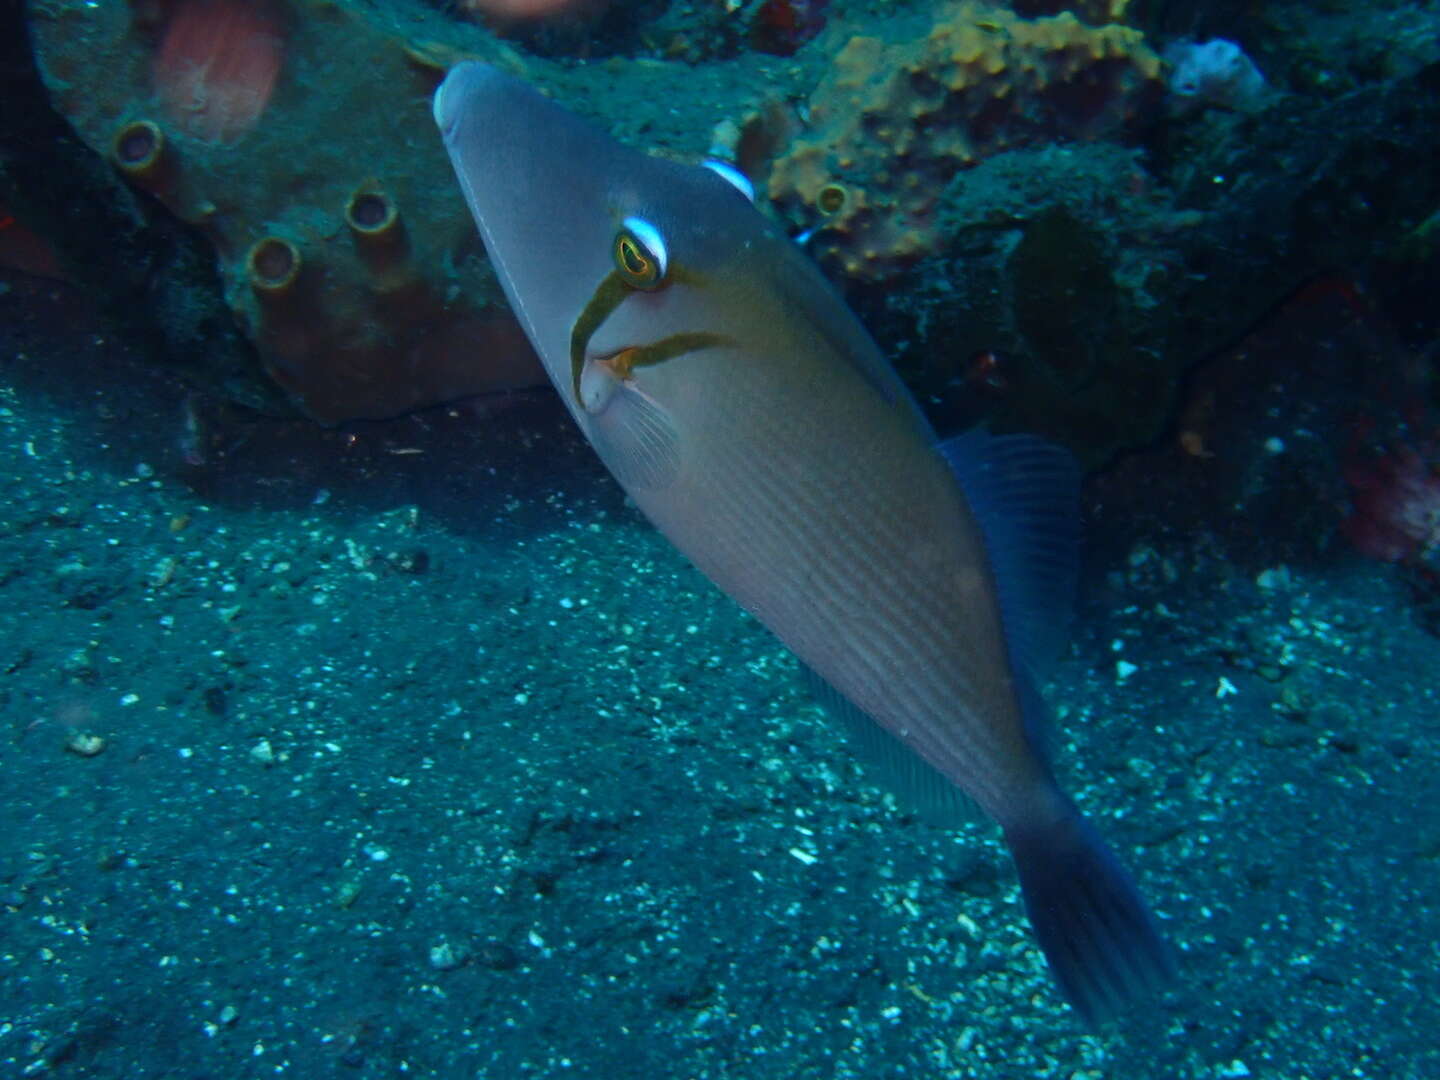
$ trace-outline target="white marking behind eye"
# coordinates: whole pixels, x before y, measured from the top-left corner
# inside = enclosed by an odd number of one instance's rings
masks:
[[[704,167],[709,169],[726,180],[753,204],[755,199],[754,187],[750,180],[734,166],[726,162],[716,159],[708,159],[701,163]]]

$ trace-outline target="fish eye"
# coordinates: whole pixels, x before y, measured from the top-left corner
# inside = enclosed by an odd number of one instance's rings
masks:
[[[629,217],[624,220],[614,240],[612,254],[616,270],[626,283],[635,288],[647,290],[655,289],[664,284],[667,267],[667,254],[663,238],[657,228],[649,222],[637,217]]]

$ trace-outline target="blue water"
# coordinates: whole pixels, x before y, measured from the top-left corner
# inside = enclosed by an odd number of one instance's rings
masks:
[[[1395,387],[1423,414],[1434,372],[1422,334],[1354,301],[1349,277],[1281,307],[1187,378],[1184,413],[1162,436],[1090,474],[1083,489],[1087,537],[1077,631],[1045,690],[1057,714],[1051,745],[1064,784],[1135,873],[1180,956],[1176,984],[1095,1031],[1081,1024],[1058,993],[1031,936],[1007,854],[989,824],[938,828],[888,794],[809,695],[794,660],[641,520],[546,391],[337,428],[256,416],[157,371],[71,285],[0,269],[0,989],[0,1077],[211,1078],[247,1077],[922,1078],[1420,1080],[1440,1075],[1440,759],[1436,590],[1430,570],[1367,559],[1341,535],[1357,408],[1386,432],[1407,431]],[[1436,12],[1422,4],[1385,7],[1407,26]],[[1194,30],[1170,10],[1167,34]]]

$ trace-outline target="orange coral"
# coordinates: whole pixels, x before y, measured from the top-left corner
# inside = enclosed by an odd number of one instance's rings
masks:
[[[1089,26],[1069,12],[1028,20],[1004,8],[963,0],[946,7],[925,35],[896,41],[859,35],[848,42],[809,101],[809,127],[774,165],[769,182],[770,197],[793,219],[808,226],[818,223],[821,193],[839,184],[848,194],[842,206],[825,214],[814,246],[818,256],[851,276],[879,279],[934,247],[933,213],[937,199],[954,173],[997,151],[1053,139],[1095,137],[1120,130],[1149,96],[1159,92],[1160,61],[1137,30],[1119,25]]]
[[[1057,14],[1065,10],[1073,11],[1082,21],[1095,25],[1122,21],[1130,0],[1013,0],[1012,6],[1017,13],[1027,17]]]

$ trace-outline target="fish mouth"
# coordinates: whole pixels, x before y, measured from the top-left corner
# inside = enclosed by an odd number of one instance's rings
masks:
[[[598,367],[604,369],[616,378],[626,382],[631,379],[635,368],[642,365],[645,348],[641,346],[627,346],[616,349],[590,352],[586,357],[586,369],[592,369]]]
[[[587,349],[584,356],[586,363],[607,363],[626,353],[646,348],[646,346],[638,344],[626,344],[615,347],[600,349]]]
[[[432,116],[443,137],[448,138],[454,133],[464,109],[465,99],[473,95],[477,97],[485,91],[487,83],[499,87],[504,77],[492,66],[478,61],[464,61],[452,67],[432,97]]]

